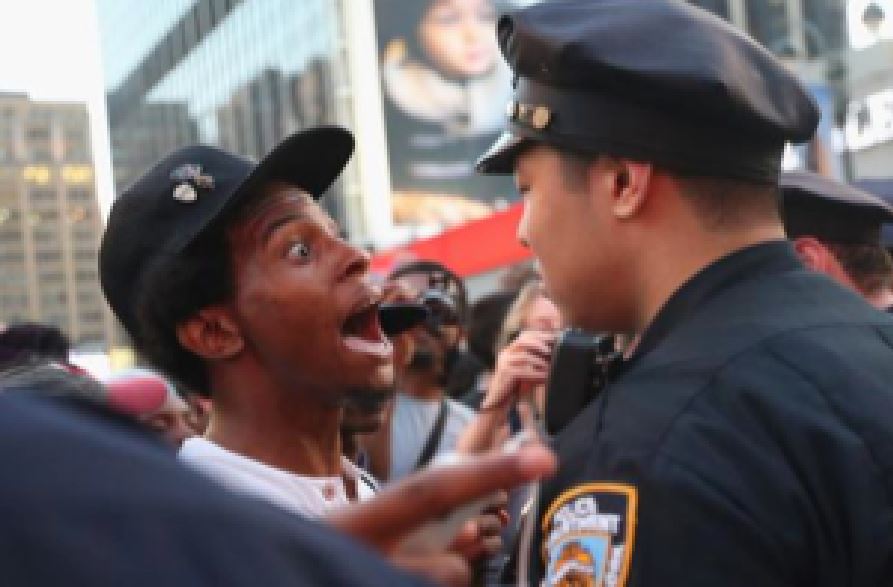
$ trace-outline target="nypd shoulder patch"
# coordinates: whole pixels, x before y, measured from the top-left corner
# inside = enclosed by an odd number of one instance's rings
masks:
[[[634,486],[615,483],[588,483],[567,489],[551,503],[543,518],[543,557],[546,569],[545,585],[563,586],[622,587],[626,584],[633,550],[637,505],[637,491]]]

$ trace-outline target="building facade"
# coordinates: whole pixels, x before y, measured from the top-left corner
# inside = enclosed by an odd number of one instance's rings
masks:
[[[100,0],[97,4],[105,75],[115,190],[119,193],[165,153],[191,143],[213,144],[253,159],[260,158],[286,136],[304,127],[339,123],[350,127],[350,118],[343,106],[349,90],[344,77],[345,63],[340,3],[329,0],[303,0],[298,4],[290,0],[170,0],[148,3],[137,0]],[[322,203],[353,235],[365,232],[361,215],[351,210],[357,205],[349,184],[354,170],[349,170]]]
[[[104,345],[110,338],[112,320],[99,287],[96,262],[101,221],[95,191],[87,109],[84,104],[68,103],[32,102],[25,94],[0,94],[0,276],[0,322],[40,321],[60,327],[77,345]]]

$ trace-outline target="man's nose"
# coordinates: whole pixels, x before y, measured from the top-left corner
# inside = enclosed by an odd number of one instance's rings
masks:
[[[344,250],[344,257],[341,268],[339,272],[340,278],[344,279],[356,276],[360,276],[368,272],[371,261],[371,257],[370,253],[363,249],[342,241],[341,245]]]

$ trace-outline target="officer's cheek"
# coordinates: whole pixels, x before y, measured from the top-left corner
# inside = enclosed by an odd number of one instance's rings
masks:
[[[526,199],[523,204],[523,210],[521,218],[518,225],[516,235],[519,242],[525,247],[529,247],[528,233],[529,219],[529,210],[530,206],[528,201]]]

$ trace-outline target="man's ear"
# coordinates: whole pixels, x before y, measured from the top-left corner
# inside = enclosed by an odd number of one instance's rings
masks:
[[[631,218],[639,212],[646,201],[653,170],[653,165],[622,159],[608,158],[606,162],[611,172],[613,201],[612,210],[615,218],[622,219]]]
[[[829,252],[817,239],[807,236],[802,236],[794,239],[793,244],[796,252],[801,261],[808,269],[826,274],[828,270]]]
[[[178,340],[183,347],[204,359],[215,360],[229,359],[234,357],[244,349],[244,341],[237,323],[226,308],[222,306],[211,306],[201,310],[190,318],[178,325],[176,331]]]

